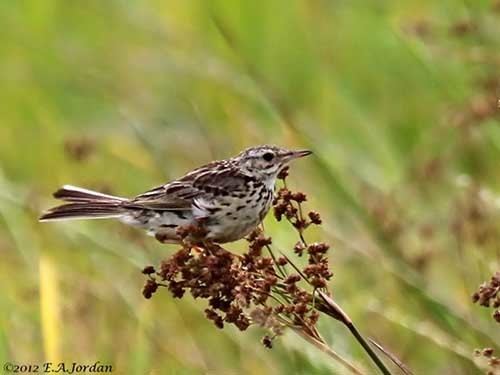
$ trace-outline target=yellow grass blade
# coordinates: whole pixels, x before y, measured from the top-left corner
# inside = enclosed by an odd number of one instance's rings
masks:
[[[40,304],[41,326],[45,356],[48,361],[56,362],[60,360],[60,328],[59,323],[60,319],[59,298],[59,293],[57,279],[57,270],[52,260],[46,255],[41,255],[39,262],[40,294]]]

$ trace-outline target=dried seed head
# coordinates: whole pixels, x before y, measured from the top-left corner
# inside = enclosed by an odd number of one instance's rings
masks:
[[[295,245],[294,247],[294,251],[299,257],[302,256],[303,252],[306,248],[306,247],[302,241],[298,241]]]
[[[289,173],[289,166],[285,166],[278,174],[277,178],[281,180],[285,180],[288,177]]]
[[[495,310],[493,314],[493,318],[494,318],[496,322],[500,323],[500,310]]]
[[[325,243],[319,242],[317,242],[310,245],[309,245],[308,249],[308,253],[312,255],[317,254],[325,254],[328,250],[329,249],[329,245]]]
[[[210,320],[212,320],[216,327],[220,329],[222,329],[224,326],[224,322],[221,316],[218,314],[212,309],[206,309],[205,311],[206,317]]]
[[[96,142],[90,138],[82,137],[77,138],[69,138],[65,140],[64,145],[64,150],[67,156],[74,161],[81,162],[85,161],[93,154],[96,149]]]
[[[271,349],[272,347],[273,340],[267,335],[265,335],[262,339],[262,343],[266,348]]]
[[[480,297],[480,296],[478,292],[476,292],[472,295],[472,299],[473,303],[475,303],[479,301]]]
[[[147,299],[151,298],[152,296],[156,291],[158,287],[158,285],[155,280],[149,279],[148,279],[145,284],[142,291],[143,296]]]
[[[473,303],[477,303],[482,306],[487,307],[492,307],[496,309],[493,313],[493,317],[496,321],[500,323],[500,312],[497,307],[500,307],[500,272],[498,271],[490,278],[489,282],[485,282],[481,284],[476,292],[472,295],[472,299]]]
[[[277,260],[277,265],[282,266],[284,266],[288,264],[288,260],[284,257],[279,257]]]
[[[292,222],[293,226],[300,231],[304,230],[308,225],[308,223],[306,220],[298,218],[296,218],[295,221]],[[293,216],[296,216],[296,213],[294,213]]]
[[[285,188],[280,188],[273,202],[274,214],[278,221],[285,217],[288,225],[292,224],[300,238],[293,250],[298,257],[307,251],[307,264],[300,269],[288,258],[284,256],[276,258],[272,252],[272,240],[259,229],[254,230],[247,238],[249,249],[240,256],[231,253],[217,244],[209,243],[193,247],[189,244],[204,233],[203,223],[178,228],[177,232],[184,240],[181,248],[169,258],[163,261],[158,270],[150,266],[142,270],[148,277],[143,293],[146,298],[150,298],[159,285],[166,286],[174,298],[181,298],[187,293],[196,298],[206,299],[208,305],[205,311],[206,317],[222,330],[225,323],[234,325],[243,332],[252,324],[260,326],[271,332],[262,339],[265,346],[271,348],[275,337],[281,335],[287,324],[302,328],[306,332],[312,332],[320,316],[313,301],[313,294],[318,287],[326,291],[327,282],[332,276],[326,254],[329,248],[328,244],[319,242],[307,245],[303,233],[310,224],[321,224],[320,215],[312,210],[304,219],[301,205],[307,198],[303,192],[293,192]],[[264,247],[268,247],[271,257],[263,252]],[[287,170],[280,172],[282,179],[286,178]],[[304,277],[307,282],[299,283]],[[298,273],[290,273],[293,268]]]
[[[308,216],[312,223],[316,225],[320,225],[322,222],[321,218],[319,213],[315,211],[310,211],[308,214]]]
[[[482,351],[482,355],[486,357],[491,357],[493,355],[494,351],[492,348],[484,348]]]
[[[291,275],[287,277],[284,281],[285,284],[293,284],[301,280],[301,279],[300,275],[296,274],[291,274]]]
[[[148,275],[152,274],[156,272],[155,268],[152,266],[146,266],[142,271],[143,274]]]
[[[309,316],[309,323],[313,326],[315,326],[317,323],[319,319],[319,315],[320,316],[318,311],[314,310],[314,312],[313,310]]]
[[[326,283],[325,279],[317,277],[313,277],[310,281],[311,285],[312,285],[316,288],[325,288],[327,284]]]
[[[262,230],[260,227],[256,227],[246,238],[248,242],[252,242],[256,240],[258,237],[262,235]]]
[[[291,200],[293,200],[297,202],[297,203],[301,203],[306,201],[307,199],[307,195],[302,192],[291,193]]]

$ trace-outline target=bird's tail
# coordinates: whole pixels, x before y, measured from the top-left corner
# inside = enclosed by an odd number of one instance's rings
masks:
[[[91,219],[114,218],[120,217],[127,211],[123,208],[123,204],[128,199],[109,195],[77,187],[69,185],[65,185],[53,194],[55,198],[60,199],[69,203],[58,206],[50,209],[42,215],[38,220],[43,221],[68,220],[81,219]]]

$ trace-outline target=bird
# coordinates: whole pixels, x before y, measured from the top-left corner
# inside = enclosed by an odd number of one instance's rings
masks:
[[[146,230],[148,234],[166,243],[180,243],[183,239],[178,229],[193,226],[203,226],[203,240],[221,243],[233,242],[245,237],[261,223],[271,207],[278,175],[291,161],[312,154],[311,150],[292,150],[272,145],[262,145],[248,148],[228,159],[213,161],[189,172],[182,177],[147,191],[130,199],[106,194],[66,184],[53,194],[54,198],[61,200],[67,203],[51,208],[39,217],[40,222],[79,219],[117,219],[126,224]]]

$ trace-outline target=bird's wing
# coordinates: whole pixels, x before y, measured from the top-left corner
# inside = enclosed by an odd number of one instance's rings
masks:
[[[227,168],[220,168],[216,170],[211,170],[197,175],[193,182],[192,186],[204,192],[193,199],[192,211],[194,218],[206,218],[220,210],[221,200],[228,202],[246,196],[245,190],[247,181],[251,178],[231,166],[227,166]]]
[[[199,189],[193,187],[191,182],[173,181],[174,182],[159,186],[139,195],[126,204],[126,206],[136,208],[142,208],[158,210],[186,210],[190,209],[194,198],[200,194]]]
[[[180,179],[155,188],[144,193],[131,200],[127,205],[132,207],[153,209],[158,210],[187,210],[192,208],[193,204],[198,200],[202,200],[206,202],[212,201],[215,196],[228,196],[231,192],[240,191],[244,188],[245,182],[252,178],[236,170],[231,164],[224,161],[219,162],[214,162],[194,170]]]
[[[193,181],[193,186],[208,193],[213,193],[211,194],[226,196],[232,193],[244,190],[246,188],[246,184],[251,180],[255,180],[254,178],[244,173],[233,166],[227,164],[226,166],[210,170],[203,173],[199,173]]]

